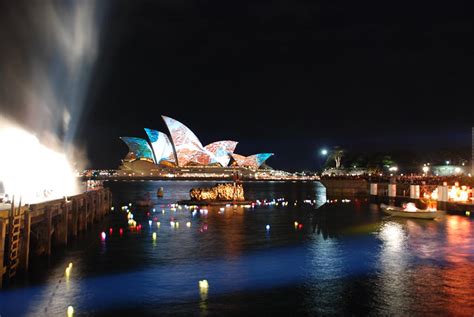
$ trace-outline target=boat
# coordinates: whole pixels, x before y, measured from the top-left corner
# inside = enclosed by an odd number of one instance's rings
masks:
[[[439,210],[425,210],[419,209],[412,203],[408,203],[405,208],[398,207],[385,205],[386,204],[381,204],[380,206],[383,212],[392,216],[397,217],[413,218],[422,219],[428,219],[430,220],[444,216],[444,212]]]
[[[160,198],[164,196],[164,192],[163,187],[159,187],[158,191],[157,192],[157,197],[161,197]]]

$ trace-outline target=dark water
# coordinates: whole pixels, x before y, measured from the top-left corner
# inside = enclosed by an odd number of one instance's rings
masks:
[[[326,200],[324,188],[317,183],[245,183],[248,199],[270,199],[283,197],[289,201],[289,206],[263,206],[252,208],[226,208],[223,213],[217,208],[209,208],[207,215],[183,209],[174,211],[162,206],[188,197],[189,188],[212,183],[182,182],[136,182],[110,184],[114,194],[115,208],[110,217],[72,244],[68,251],[56,252],[55,259],[34,259],[30,275],[0,292],[0,316],[43,315],[66,315],[68,305],[74,306],[74,316],[89,315],[273,315],[277,314],[324,315],[474,315],[474,221],[466,217],[451,215],[440,221],[396,219],[383,216],[377,208],[362,199],[321,205]],[[142,198],[148,190],[156,201],[156,214],[146,215],[152,208],[131,208],[137,222],[143,226],[141,230],[128,229],[126,213],[118,207]],[[155,198],[155,192],[161,185],[165,190],[165,198]],[[208,291],[199,288],[199,280],[208,280]],[[73,263],[69,279],[64,274],[69,262]],[[180,224],[178,229],[170,226],[171,216]],[[100,231],[108,232],[106,240],[101,242]],[[302,203],[304,199],[310,199],[314,205]],[[155,220],[150,228],[147,222],[150,218]],[[152,232],[157,232],[156,242],[152,238]],[[294,228],[296,220],[303,228]],[[124,235],[118,234],[121,227]],[[157,227],[156,220],[162,225]]]

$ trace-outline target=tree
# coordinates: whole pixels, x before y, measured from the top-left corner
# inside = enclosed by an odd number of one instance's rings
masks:
[[[334,160],[336,169],[339,169],[341,165],[341,160],[344,155],[345,154],[343,149],[337,146],[333,148],[328,155],[328,156],[327,160],[330,161],[330,160]]]
[[[367,165],[369,167],[367,168],[376,169],[380,171],[381,171],[386,167],[393,166],[397,164],[395,162],[390,155],[388,155],[381,153],[377,153],[370,158]]]

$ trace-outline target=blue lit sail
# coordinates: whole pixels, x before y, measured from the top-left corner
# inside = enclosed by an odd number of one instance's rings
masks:
[[[129,155],[126,156],[132,157],[136,159],[145,159],[150,160],[155,163],[156,163],[155,159],[154,158],[152,150],[150,146],[146,140],[141,138],[133,137],[120,137],[121,140],[125,143],[126,143],[129,148]]]

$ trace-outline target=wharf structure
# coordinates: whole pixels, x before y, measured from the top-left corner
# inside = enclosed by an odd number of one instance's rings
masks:
[[[324,178],[320,181],[326,188],[326,195],[331,198],[340,197],[362,196],[369,197],[372,202],[380,203],[399,204],[405,202],[413,202],[417,203],[432,202],[436,202],[437,209],[449,212],[469,215],[474,214],[474,199],[472,191],[468,186],[450,186],[445,182],[441,184],[413,184],[389,182],[372,182],[362,178],[352,178],[338,179]],[[453,197],[456,191],[462,192],[462,197]],[[434,197],[433,192],[437,192]]]
[[[65,198],[17,207],[14,200],[8,209],[6,204],[0,210],[0,288],[4,279],[9,279],[15,276],[18,271],[28,272],[30,256],[33,252],[38,255],[50,255],[54,246],[67,246],[69,239],[77,237],[79,232],[87,230],[95,222],[100,220],[111,210],[112,196],[108,187]]]

